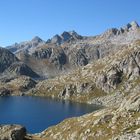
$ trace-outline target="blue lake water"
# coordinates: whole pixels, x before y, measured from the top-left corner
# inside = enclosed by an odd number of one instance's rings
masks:
[[[33,97],[0,97],[0,124],[20,124],[26,127],[27,131],[30,133],[37,133],[42,131],[48,127],[53,125],[57,124],[66,118],[78,116],[94,111],[98,109],[98,107],[94,105],[90,105],[77,103],[66,101],[57,100],[45,98]]]

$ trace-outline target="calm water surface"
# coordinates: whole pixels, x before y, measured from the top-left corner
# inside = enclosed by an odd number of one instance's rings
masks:
[[[34,97],[0,97],[0,124],[20,124],[26,127],[28,132],[33,133],[37,133],[42,131],[48,127],[53,125],[58,124],[58,123],[66,118],[83,115],[83,114],[91,112],[98,109],[98,107],[97,106],[84,104],[75,103],[67,101],[63,101],[44,98]]]

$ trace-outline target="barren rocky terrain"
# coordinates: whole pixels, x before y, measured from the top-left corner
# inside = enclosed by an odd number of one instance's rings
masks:
[[[79,117],[67,119],[55,126],[48,128],[41,133],[32,135],[30,134],[26,134],[26,129],[23,127],[14,125],[12,126],[0,126],[0,136],[2,140],[7,139],[15,139],[20,140],[25,139],[40,140],[113,140],[140,140],[140,27],[136,22],[132,22],[119,29],[113,28],[100,35],[92,37],[87,37],[79,35],[74,31],[70,32],[65,32],[60,35],[56,35],[51,39],[44,41],[38,37],[36,37],[30,41],[15,44],[7,47],[9,50],[1,48],[0,53],[1,57],[0,64],[1,65],[0,70],[1,74],[0,81],[0,96],[13,95],[17,95],[38,96],[56,98],[63,100],[71,100],[77,102],[82,102],[90,104],[97,104],[103,106],[104,108],[92,113]],[[25,130],[23,134],[23,129]],[[21,134],[21,139],[19,137]]]

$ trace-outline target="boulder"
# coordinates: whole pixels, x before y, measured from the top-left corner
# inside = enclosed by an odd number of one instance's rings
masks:
[[[0,125],[0,140],[24,140],[26,133],[26,131],[25,127],[17,125]]]

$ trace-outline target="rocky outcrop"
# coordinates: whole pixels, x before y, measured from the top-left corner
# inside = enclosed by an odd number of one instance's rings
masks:
[[[11,91],[3,87],[3,88],[0,89],[0,96],[6,96],[10,95]]]
[[[76,93],[76,86],[74,85],[66,85],[64,89],[62,89],[64,90],[60,92],[59,97],[61,97],[67,99],[71,97],[72,95]]]
[[[140,55],[139,48],[137,51],[131,52],[127,56],[125,59],[121,59],[123,60],[115,63],[113,60],[113,65],[109,68],[111,69],[106,70],[106,72],[104,72],[97,78],[96,85],[100,87],[103,90],[108,93],[117,88],[117,84],[118,85],[125,79],[131,80],[139,77],[140,75]]]
[[[73,96],[79,96],[83,94],[89,93],[94,90],[95,86],[94,84],[86,82],[80,83],[78,82],[76,83],[65,85],[64,89],[59,93],[58,97],[65,99],[68,99]]]
[[[0,125],[0,139],[3,140],[24,140],[25,139],[26,131],[25,127],[17,125]]]
[[[84,66],[88,64],[88,59],[85,53],[85,50],[83,49],[78,49],[80,50],[76,50],[76,51],[69,54],[69,63],[74,66]]]
[[[0,80],[0,96],[4,96],[17,95],[24,95],[26,94],[27,96],[27,93],[30,89],[35,88],[35,87],[37,83],[36,81],[29,77],[25,76],[20,76],[16,77],[5,77],[1,79]]]
[[[12,89],[11,89],[13,92],[14,94],[14,90],[23,93],[21,92],[25,92],[29,90],[30,89],[34,88],[37,83],[37,82],[32,79],[32,78],[25,76],[21,76],[19,77],[18,77],[12,80],[7,83],[6,83],[5,87],[7,84],[7,88],[10,87],[8,88],[12,87]]]
[[[4,48],[0,48],[0,73],[4,72],[4,70],[5,70],[11,65],[15,62],[19,62],[18,61],[17,57],[8,50]]]
[[[65,65],[67,61],[67,57],[65,53],[62,49],[52,49],[52,53],[50,58],[49,61],[49,62],[53,64],[60,69],[61,69],[62,66]]]
[[[121,68],[125,74],[126,74],[128,78],[132,78],[140,76],[140,51],[136,51],[134,52],[130,55],[128,56],[126,60],[124,60],[121,64]]]
[[[117,86],[120,82],[121,84],[122,79],[122,75],[123,75],[122,71],[118,68],[116,67],[112,67],[109,71],[105,72],[108,74],[103,74],[100,76],[99,77],[96,83],[98,87],[99,86],[103,90],[108,93],[115,89],[116,89]]]
[[[21,62],[17,62],[19,63],[13,63],[9,68],[8,66],[8,70],[7,68],[4,73],[6,74],[4,75],[11,75],[12,73],[12,76],[18,76],[23,75],[28,76],[34,78],[39,78],[39,75],[36,73],[29,67],[25,64]]]
[[[49,59],[51,56],[52,52],[52,48],[45,48],[47,49],[42,49],[37,51],[37,50],[31,55],[37,59],[46,59],[44,58]]]

